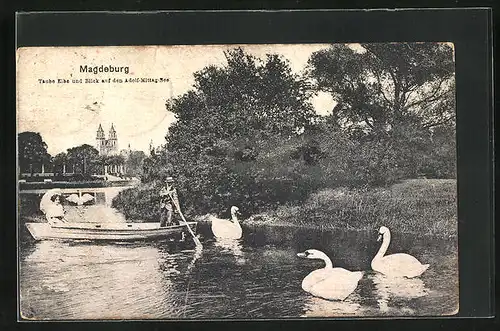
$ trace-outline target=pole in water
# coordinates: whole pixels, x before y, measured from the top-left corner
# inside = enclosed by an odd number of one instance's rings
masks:
[[[169,192],[169,196],[174,205],[179,213],[188,230],[192,236],[195,243],[197,247],[202,248],[202,244],[193,232],[186,220],[180,209],[180,208],[177,203],[173,198]]]

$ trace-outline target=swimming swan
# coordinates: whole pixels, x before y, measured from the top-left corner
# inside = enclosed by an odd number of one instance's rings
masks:
[[[66,200],[78,205],[82,205],[90,201],[94,200],[94,197],[91,195],[87,193],[86,193],[81,196],[81,197],[76,194],[71,194],[68,198],[67,196]]]
[[[309,249],[302,253],[298,253],[297,256],[310,259],[320,259],[324,261],[326,265],[324,268],[318,269],[312,272],[302,280],[302,286],[303,290],[315,296],[330,300],[343,300],[349,296],[356,288],[360,279],[362,278],[364,272],[358,271],[353,272],[342,268],[333,268],[332,263],[326,254],[318,250],[313,249]]]
[[[240,239],[242,236],[242,229],[236,216],[239,215],[239,208],[235,206],[231,206],[231,220],[221,219],[214,217],[210,217],[211,223],[212,223],[211,228],[214,235],[219,238],[232,239]]]
[[[407,254],[401,253],[384,256],[390,243],[391,235],[389,229],[383,225],[379,230],[379,236],[377,240],[378,242],[383,238],[382,244],[378,252],[373,259],[371,263],[371,268],[375,271],[379,272],[388,276],[403,277],[412,278],[420,275],[429,268],[429,264],[422,264],[414,257]]]

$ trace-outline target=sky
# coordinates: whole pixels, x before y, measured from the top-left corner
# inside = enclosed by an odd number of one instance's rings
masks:
[[[127,149],[129,144],[132,150],[148,151],[151,139],[155,147],[165,143],[165,136],[171,123],[175,120],[173,114],[165,110],[165,100],[183,94],[192,88],[194,81],[193,73],[209,65],[225,65],[224,51],[240,46],[247,52],[263,59],[267,53],[278,53],[289,59],[293,72],[299,72],[303,70],[311,53],[328,47],[328,44],[274,45],[214,45],[192,46],[46,47],[20,48],[17,53],[17,132],[31,131],[39,132],[48,147],[48,152],[53,156],[68,149],[85,143],[95,146],[96,131],[101,123],[107,137],[111,124],[115,127],[118,137],[119,149]],[[317,113],[327,115],[335,103],[327,93],[320,93],[312,101]],[[91,67],[99,66],[128,67],[130,73],[88,72],[80,72],[80,65]],[[166,82],[124,82],[125,78],[164,78]],[[122,82],[101,82],[109,78],[122,79]],[[98,79],[100,83],[85,83],[85,79]],[[58,79],[68,80],[59,82]]]

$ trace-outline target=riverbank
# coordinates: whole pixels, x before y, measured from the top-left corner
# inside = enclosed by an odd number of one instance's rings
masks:
[[[300,206],[286,205],[273,210],[253,215],[242,221],[243,224],[257,226],[293,226],[326,229],[340,229],[363,231],[377,230],[382,225],[389,227],[394,232],[441,237],[456,237],[458,224],[457,212],[456,180],[417,179],[403,181],[386,188],[356,189],[339,188],[333,189],[323,189],[313,194]],[[205,216],[195,217],[197,221],[206,222],[209,217]]]
[[[286,226],[323,229],[341,229],[359,231],[374,231],[383,225],[388,227],[395,232],[440,237],[457,237],[457,207],[456,180],[415,179],[403,181],[386,188],[354,189],[342,188],[324,189],[312,194],[302,205],[286,205],[261,213],[243,217],[242,223],[248,226]],[[21,214],[23,220],[33,222],[46,221],[38,210],[38,203],[31,204],[21,198]],[[208,215],[200,216],[195,216],[188,212],[184,215],[189,219],[201,222],[208,222]],[[158,219],[152,216],[152,219],[144,219],[127,217],[128,221],[133,222],[152,221]],[[145,207],[142,211],[143,214],[155,212]],[[222,218],[229,218],[229,215],[217,215]],[[241,211],[246,214],[245,210]]]
[[[137,179],[124,179],[122,180],[115,180],[111,181],[105,180],[83,181],[60,181],[38,182],[19,182],[19,189],[20,193],[33,193],[36,191],[46,190],[56,188],[64,189],[68,188],[93,188],[116,187],[134,186],[141,182]]]

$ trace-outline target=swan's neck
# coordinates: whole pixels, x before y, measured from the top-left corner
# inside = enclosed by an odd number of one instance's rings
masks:
[[[238,219],[236,215],[236,213],[231,213],[231,221],[234,223],[238,223]]]
[[[322,256],[321,258],[325,263],[325,267],[323,268],[331,268],[329,269],[333,268],[332,262],[331,262],[330,258],[329,258],[325,255],[326,256]]]
[[[376,254],[375,258],[380,258],[384,256],[387,250],[390,243],[391,237],[391,236],[390,232],[386,232],[383,236],[383,240],[382,244],[379,249],[378,253]]]

